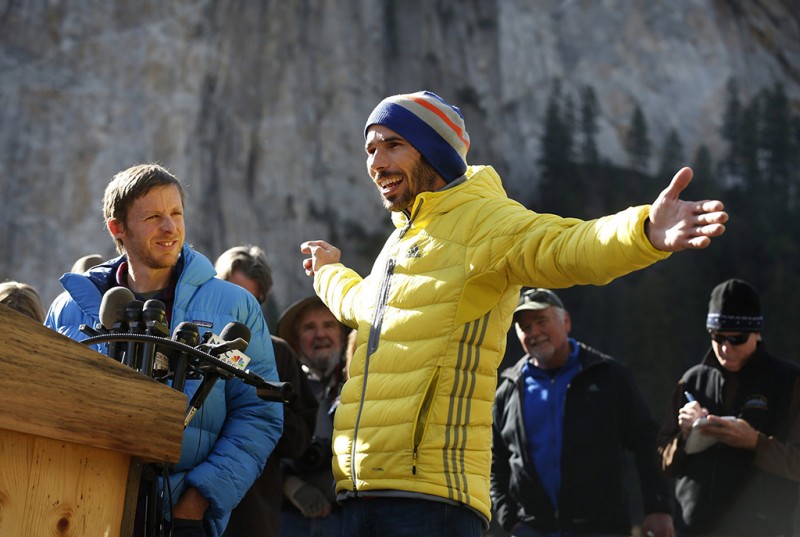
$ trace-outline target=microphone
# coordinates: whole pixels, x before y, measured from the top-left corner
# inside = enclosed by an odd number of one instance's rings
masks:
[[[128,332],[134,334],[144,334],[144,326],[142,322],[143,301],[135,299],[128,302],[125,309],[124,321],[128,328]],[[138,362],[138,351],[140,344],[135,341],[127,341],[123,359],[123,364],[130,368],[138,370],[139,366]]]
[[[219,337],[225,341],[231,341],[235,339],[240,338],[244,340],[246,345],[248,344],[251,337],[251,330],[244,324],[237,321],[232,321],[225,326],[220,333]]]
[[[247,326],[240,322],[233,321],[227,324],[217,336],[211,332],[205,332],[204,343],[197,347],[220,360],[243,371],[251,359],[235,349],[242,347],[246,348],[249,343],[251,332]],[[187,426],[210,392],[220,376],[227,372],[221,372],[217,366],[214,371],[208,370],[205,377],[193,395],[189,404],[185,418],[184,427]]]
[[[102,298],[99,310],[99,314],[101,326],[108,333],[123,333],[127,331],[127,325],[125,321],[125,315],[126,305],[135,298],[133,293],[127,288],[120,286],[116,286],[106,291]],[[108,355],[117,361],[121,361],[124,352],[124,348],[121,344],[114,342],[110,342],[106,345]]]
[[[185,344],[192,347],[197,347],[199,340],[199,331],[197,325],[191,322],[183,321],[176,327],[171,339]],[[186,352],[179,351],[174,360],[173,373],[173,379],[172,388],[182,392],[185,385],[189,360]]]
[[[187,425],[219,378],[229,379],[236,378],[247,384],[255,387],[257,396],[262,400],[286,403],[290,400],[292,389],[291,384],[284,382],[270,382],[245,368],[250,359],[238,350],[246,347],[246,340],[238,337],[230,341],[225,341],[209,332],[205,333],[203,337],[204,342],[194,347],[180,340],[183,339],[193,344],[196,337],[196,326],[191,323],[181,324],[175,335],[175,339],[168,339],[144,333],[144,325],[141,320],[134,322],[137,312],[143,305],[141,301],[131,301],[126,307],[126,321],[132,331],[122,334],[109,334],[90,337],[81,342],[87,346],[113,341],[133,343],[146,342],[161,349],[178,351],[173,379],[173,387],[181,387],[187,375],[186,370],[190,369],[203,380],[191,399],[185,420]],[[237,325],[232,325],[224,332],[226,337],[232,337],[239,333],[247,338],[249,333]],[[208,352],[209,350],[229,360],[224,361]],[[139,357],[133,352],[128,352],[125,357]],[[179,363],[185,360],[188,364],[186,369]]]
[[[251,359],[242,352],[247,348],[251,335],[249,328],[241,322],[234,321],[227,324],[222,330],[218,336],[210,332],[206,332],[205,346],[204,350],[209,354],[230,365],[244,371]]]
[[[166,310],[163,302],[155,299],[150,299],[144,303],[142,311],[142,321],[145,327],[144,334],[164,338],[169,337],[169,330],[166,324]],[[160,378],[164,377],[168,374],[169,368],[169,362],[167,358],[163,353],[157,352],[156,344],[152,342],[145,342],[141,344],[140,352],[139,371],[149,377],[155,377],[154,372]]]

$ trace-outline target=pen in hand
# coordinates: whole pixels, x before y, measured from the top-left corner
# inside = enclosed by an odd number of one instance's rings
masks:
[[[691,393],[687,391],[684,391],[684,395],[688,402],[695,402],[695,399]]]

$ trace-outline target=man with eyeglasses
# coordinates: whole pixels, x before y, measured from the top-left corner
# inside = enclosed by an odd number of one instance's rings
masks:
[[[798,498],[798,482],[800,478],[800,424],[797,417],[800,404],[800,368],[795,364],[777,358],[766,352],[762,339],[763,318],[758,294],[746,281],[732,278],[716,286],[711,294],[706,325],[710,335],[711,347],[701,363],[689,369],[679,381],[673,397],[673,411],[669,422],[661,431],[659,452],[665,474],[676,479],[675,492],[679,507],[676,520],[680,536],[768,537],[793,535],[793,514]],[[687,449],[689,434],[706,436],[703,449]]]

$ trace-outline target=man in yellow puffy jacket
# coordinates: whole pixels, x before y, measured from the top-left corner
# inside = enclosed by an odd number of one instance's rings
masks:
[[[340,263],[340,251],[321,239],[301,244],[306,274],[313,275],[316,292],[341,322],[358,330],[357,346],[335,418],[333,442],[333,468],[338,499],[343,505],[345,536],[479,537],[490,517],[491,414],[498,366],[504,354],[506,337],[521,286],[561,288],[577,284],[601,284],[667,257],[671,251],[707,247],[713,237],[723,233],[727,216],[720,201],[688,202],[678,198],[693,176],[690,168],[681,169],[651,206],[636,207],[589,222],[533,212],[507,197],[497,174],[491,166],[467,166],[469,139],[460,111],[429,91],[385,98],[372,112],[365,125],[367,170],[396,226],[366,279]]]

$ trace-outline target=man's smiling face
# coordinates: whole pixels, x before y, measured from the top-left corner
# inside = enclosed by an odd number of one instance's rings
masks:
[[[124,223],[117,221],[110,222],[109,226],[115,237],[122,240],[130,264],[137,269],[154,270],[171,270],[176,264],[183,245],[185,235],[182,200],[178,188],[173,185],[154,187],[132,203]]]
[[[443,187],[447,184],[424,159],[418,151],[401,136],[387,127],[375,124],[369,127],[366,139],[367,166],[368,172],[377,188],[384,206],[387,210],[395,212],[410,208],[419,192],[434,191]]]

